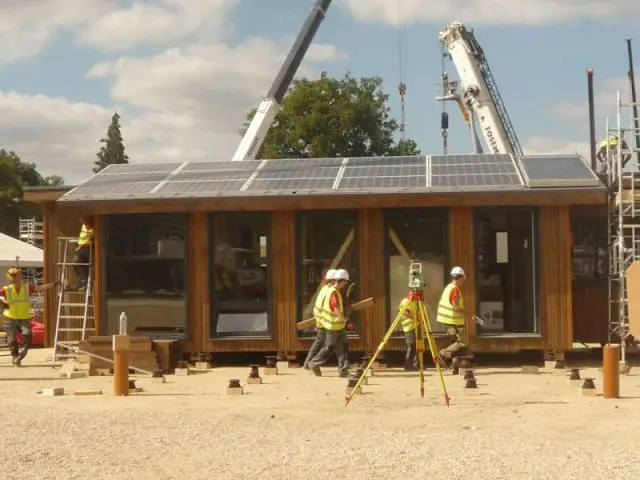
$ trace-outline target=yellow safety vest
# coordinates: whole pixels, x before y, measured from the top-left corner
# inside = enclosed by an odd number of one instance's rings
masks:
[[[326,292],[323,302],[323,306],[322,310],[324,327],[326,330],[337,331],[344,329],[346,324],[346,320],[342,320],[333,313],[330,308],[330,300],[333,292],[337,293],[340,312],[344,312],[342,295],[335,286],[328,286]]]
[[[4,290],[7,294],[7,298],[5,298],[9,308],[4,310],[3,315],[8,318],[16,320],[29,320],[31,317],[31,305],[29,299],[29,289],[28,285],[24,284],[21,286],[20,291],[16,291],[15,286],[12,284],[4,287]]]
[[[414,312],[411,310],[410,306],[408,310],[407,309],[408,316],[402,319],[401,325],[404,332],[409,332],[415,329],[413,316]],[[405,297],[402,300],[399,305],[399,311],[402,311],[405,306],[409,301],[409,299]]]
[[[600,148],[602,149],[606,149],[608,145],[610,148],[614,147],[618,145],[618,139],[617,137],[613,137],[609,138],[606,137],[602,139],[600,143]]]
[[[93,240],[94,234],[93,228],[88,227],[83,223],[78,241],[78,246],[86,246],[90,245]]]
[[[449,299],[451,291],[457,287],[451,282],[443,291],[438,307],[437,316],[437,322],[449,325],[460,326],[464,326],[465,322],[465,317],[463,313],[459,312],[454,312]],[[460,297],[457,305],[464,310],[464,300],[460,291]]]
[[[316,298],[313,310],[313,315],[316,321],[316,328],[324,328],[323,304],[328,293],[330,285],[325,284],[320,290]]]

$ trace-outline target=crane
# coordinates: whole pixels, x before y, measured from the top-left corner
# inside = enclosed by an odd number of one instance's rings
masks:
[[[448,50],[450,56],[458,72],[465,102],[479,123],[480,129],[490,151],[494,153],[508,153],[520,156],[523,155],[522,148],[516,134],[482,48],[477,41],[473,32],[469,30],[460,22],[455,21],[450,23],[439,32],[439,40]]]
[[[251,160],[255,159],[274,120],[281,107],[283,99],[320,25],[324,19],[332,0],[317,0],[301,29],[271,87],[266,96],[262,101],[259,106],[232,159],[234,161]]]

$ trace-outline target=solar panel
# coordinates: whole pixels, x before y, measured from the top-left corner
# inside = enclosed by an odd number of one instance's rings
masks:
[[[462,188],[466,189],[481,188],[499,188],[503,187],[516,188],[524,186],[515,163],[510,155],[492,154],[482,155],[457,155],[435,156],[430,157],[431,171],[431,188]]]
[[[154,182],[158,183],[163,181],[168,177],[169,173],[122,173],[97,175],[89,180],[83,185],[87,186],[92,185],[116,185],[129,183],[148,182]]]
[[[154,196],[173,196],[177,197],[182,196],[213,196],[226,193],[235,193],[239,195],[240,191],[246,180],[216,180],[204,181],[176,182],[167,182],[154,192]]]
[[[97,174],[99,176],[109,174],[129,174],[152,173],[170,173],[183,164],[180,162],[170,162],[171,163],[135,164],[116,164],[108,166]]]
[[[179,172],[207,172],[230,171],[254,171],[263,161],[240,161],[232,162],[234,161],[214,162],[190,162]]]
[[[211,172],[212,171],[204,172],[200,172],[194,171],[186,172],[183,170],[168,178],[168,183],[181,182],[219,181],[228,180],[241,180],[246,181],[253,174],[252,170],[223,171]]]
[[[598,186],[602,184],[596,175],[581,157],[577,155],[557,155],[553,156],[525,156],[518,159],[520,163],[527,185],[533,188],[538,187],[579,187]]]
[[[131,197],[142,197],[150,195],[150,193],[158,184],[158,182],[129,182],[131,183],[88,185],[82,185],[64,195],[59,201],[94,200],[106,200],[119,199]]]
[[[426,157],[422,155],[420,156],[390,156],[366,157],[348,158],[347,167],[381,167],[390,166],[388,167],[397,166],[424,165]]]
[[[297,179],[279,179],[275,180],[269,179],[264,180],[254,179],[249,185],[247,189],[249,191],[282,191],[282,190],[295,192],[301,190],[332,190],[335,179],[331,178],[299,178]]]
[[[246,189],[247,191],[270,190],[287,191],[332,189],[344,159],[304,159],[282,160],[269,160],[258,172]]]
[[[425,183],[426,179],[424,175],[420,176],[407,176],[403,177],[399,176],[360,177],[342,178],[338,186],[338,190],[372,188],[379,188],[383,189],[388,188],[398,189],[407,188],[424,188],[426,187]]]

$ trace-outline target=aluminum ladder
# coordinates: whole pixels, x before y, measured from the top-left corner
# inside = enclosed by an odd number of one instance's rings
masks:
[[[54,341],[54,349],[52,359],[52,367],[55,368],[57,359],[73,357],[72,348],[87,337],[87,332],[95,333],[95,320],[94,301],[92,293],[93,285],[93,243],[89,248],[89,263],[78,263],[74,261],[74,251],[78,246],[78,237],[58,237],[58,257],[63,259],[58,263],[60,288],[57,295],[57,306],[56,325]],[[69,281],[72,277],[72,269],[78,266],[88,266],[88,277],[86,283],[86,290],[82,291],[69,287]],[[68,352],[64,354],[58,353],[58,347],[64,347]],[[70,341],[69,336],[77,338]]]

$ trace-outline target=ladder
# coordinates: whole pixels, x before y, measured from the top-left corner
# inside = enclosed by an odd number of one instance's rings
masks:
[[[89,248],[89,263],[78,263],[74,261],[74,252],[78,245],[78,237],[58,237],[58,258],[62,260],[58,263],[60,288],[57,297],[57,310],[52,367],[55,368],[57,359],[73,357],[72,347],[78,344],[80,340],[85,340],[88,332],[95,332],[94,300],[92,295],[93,283],[93,244]],[[73,269],[78,266],[86,266],[88,270],[88,277],[86,283],[86,289],[82,291],[70,287],[69,283],[71,279],[75,277]],[[64,354],[57,353],[59,345],[69,351]],[[72,341],[69,337],[75,338]]]
[[[622,147],[625,133],[630,132],[632,137],[640,133],[637,129],[622,127],[622,108],[632,108],[634,104],[622,104],[620,91],[617,91],[617,124],[615,128],[610,128],[608,118],[606,128],[607,138],[616,135],[618,139],[617,148],[611,150],[607,146],[607,171],[609,191],[609,298],[611,302],[609,310],[608,328],[609,340],[617,336],[620,342],[621,356],[621,371],[628,373],[626,357],[627,340],[629,333],[628,296],[626,277],[627,268],[640,259],[640,173],[637,166],[631,162],[623,168],[623,157],[637,153],[639,149],[629,148],[633,139],[628,143],[627,148]],[[637,119],[631,118],[631,125]]]

